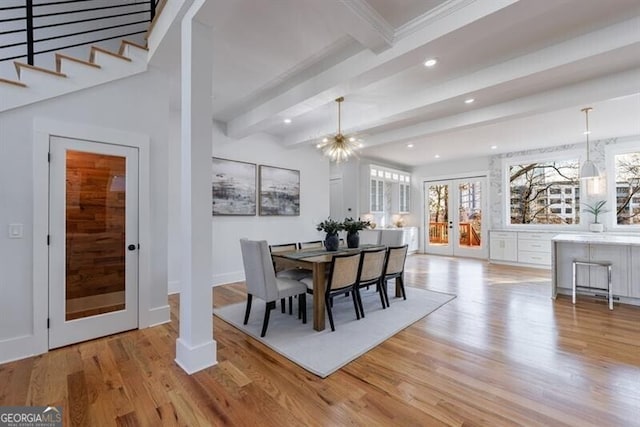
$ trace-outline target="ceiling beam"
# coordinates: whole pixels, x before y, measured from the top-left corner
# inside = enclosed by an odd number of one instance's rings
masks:
[[[631,94],[640,93],[640,68],[611,75],[603,77],[513,100],[484,108],[425,122],[418,124],[373,135],[367,138],[366,146],[371,147],[391,142],[400,142],[412,140],[431,135],[483,125],[571,107],[586,103],[602,101]],[[589,94],[589,99],[585,101],[585,94]]]
[[[617,50],[631,47],[634,52],[640,51],[640,32],[636,31],[639,19],[632,19],[590,33],[483,69],[448,81],[438,87],[430,87],[409,96],[404,95],[378,106],[360,117],[350,121],[344,131],[352,133],[419,116],[426,107],[457,98],[463,98],[487,89],[542,74]],[[308,143],[318,136],[333,132],[333,122],[291,135],[285,139],[284,144],[291,145]]]
[[[285,91],[245,113],[229,121],[227,127],[229,137],[242,138],[256,132],[263,131],[276,124],[284,117],[294,118],[317,108],[340,96],[366,86],[371,83],[415,64],[415,53],[425,44],[518,2],[517,0],[473,1],[462,8],[455,2],[456,8],[452,13],[442,13],[432,25],[426,26],[397,41],[392,47],[378,54],[370,50],[365,50]],[[327,4],[346,3],[331,1]]]

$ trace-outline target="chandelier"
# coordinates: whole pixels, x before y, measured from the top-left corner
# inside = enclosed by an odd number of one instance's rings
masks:
[[[317,148],[321,149],[324,155],[328,157],[333,161],[337,163],[348,160],[350,156],[355,155],[355,151],[359,146],[359,144],[355,137],[343,135],[341,131],[341,104],[344,100],[344,97],[340,97],[335,100],[338,104],[338,130],[335,136],[324,138],[321,142],[317,144]]]
[[[586,140],[587,154],[586,159],[581,168],[580,175],[582,179],[590,178],[594,178],[599,176],[599,171],[597,167],[594,162],[590,160],[590,150],[589,137],[590,133],[589,126],[589,112],[594,109],[591,107],[587,107],[580,110],[585,113],[586,119],[586,131],[584,132],[586,136]]]

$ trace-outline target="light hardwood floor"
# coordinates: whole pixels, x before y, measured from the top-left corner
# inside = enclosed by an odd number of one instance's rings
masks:
[[[482,261],[420,255],[407,258],[406,285],[456,294],[457,298],[325,379],[318,378],[218,319],[213,318],[219,364],[189,377],[174,364],[179,299],[171,296],[172,322],[163,326],[120,334],[55,350],[47,354],[0,366],[0,405],[63,405],[67,426],[131,425],[336,426],[348,425],[419,426],[523,425],[528,426],[640,426],[640,308],[618,304],[611,313],[604,301],[581,298],[575,308],[567,297],[551,301],[549,271],[492,265]],[[245,300],[244,287],[240,284],[214,288],[215,306]]]

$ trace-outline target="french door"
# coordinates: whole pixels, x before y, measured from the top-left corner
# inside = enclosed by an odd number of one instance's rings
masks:
[[[50,147],[49,262],[49,349],[128,330],[138,327],[138,148],[57,137],[50,137]]]
[[[483,222],[483,215],[486,211],[487,177],[471,177],[462,179],[448,180],[425,181],[424,186],[425,214],[425,252],[443,255],[488,258],[487,226]]]

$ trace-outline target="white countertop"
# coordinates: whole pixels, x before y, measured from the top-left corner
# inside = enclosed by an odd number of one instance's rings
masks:
[[[553,237],[551,241],[560,242],[596,244],[640,246],[640,236],[632,236],[616,234],[602,233],[587,233],[583,234],[559,234]]]

